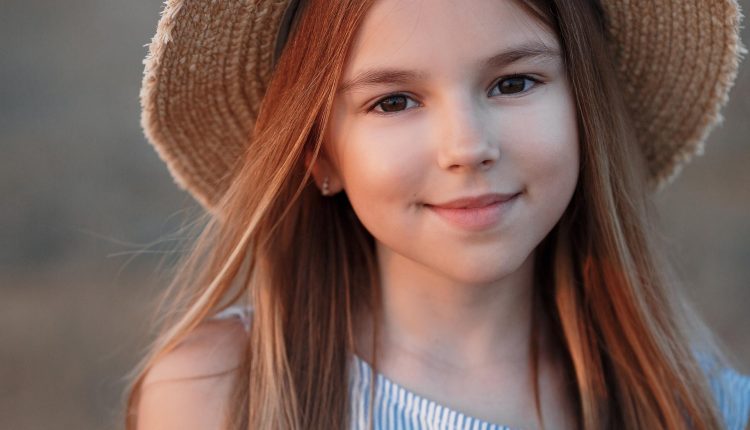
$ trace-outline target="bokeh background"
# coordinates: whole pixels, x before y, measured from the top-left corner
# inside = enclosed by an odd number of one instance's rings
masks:
[[[154,271],[175,243],[168,239],[197,212],[192,200],[177,188],[140,130],[138,96],[144,56],[163,4],[156,0],[1,0],[0,5],[0,291],[0,429],[119,429],[122,394],[128,372],[141,356],[152,331],[148,319],[167,280]],[[676,183],[656,197],[669,250],[686,282],[685,288],[698,309],[738,361],[739,370],[750,373],[750,226],[750,65],[746,60],[725,112],[726,122],[712,133],[705,155],[695,160]],[[747,29],[742,32],[746,46],[750,39]],[[741,0],[745,10],[750,10],[749,0]]]

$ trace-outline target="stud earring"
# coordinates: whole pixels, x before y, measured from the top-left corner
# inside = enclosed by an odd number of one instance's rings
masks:
[[[329,184],[329,180],[328,176],[326,176],[323,181],[322,188],[322,195],[324,196],[328,196],[330,193]]]

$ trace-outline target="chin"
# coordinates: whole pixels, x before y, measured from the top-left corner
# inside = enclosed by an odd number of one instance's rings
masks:
[[[500,264],[493,267],[486,266],[473,268],[465,266],[461,267],[447,268],[443,267],[441,271],[448,277],[458,283],[472,285],[485,285],[495,283],[512,274],[517,270],[517,267],[507,267],[504,265]]]

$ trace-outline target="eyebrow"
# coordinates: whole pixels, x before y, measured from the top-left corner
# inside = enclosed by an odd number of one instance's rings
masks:
[[[428,75],[422,71],[394,69],[371,69],[360,72],[351,79],[343,81],[337,92],[344,93],[358,88],[389,84],[406,84],[413,81],[425,79]],[[533,41],[511,47],[499,53],[480,62],[484,68],[501,68],[522,60],[552,60],[560,57],[560,51],[539,41]]]

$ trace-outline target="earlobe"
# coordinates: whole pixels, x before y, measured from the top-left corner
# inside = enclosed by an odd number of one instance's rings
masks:
[[[321,188],[321,192],[323,196],[328,196],[331,194],[330,187],[329,177],[325,176],[322,183]]]
[[[330,162],[324,154],[320,153],[313,164],[311,151],[307,151],[305,155],[305,167],[309,168],[312,162],[312,171],[311,173],[316,184],[321,191],[322,196],[331,196],[342,190],[341,182],[335,170]]]

